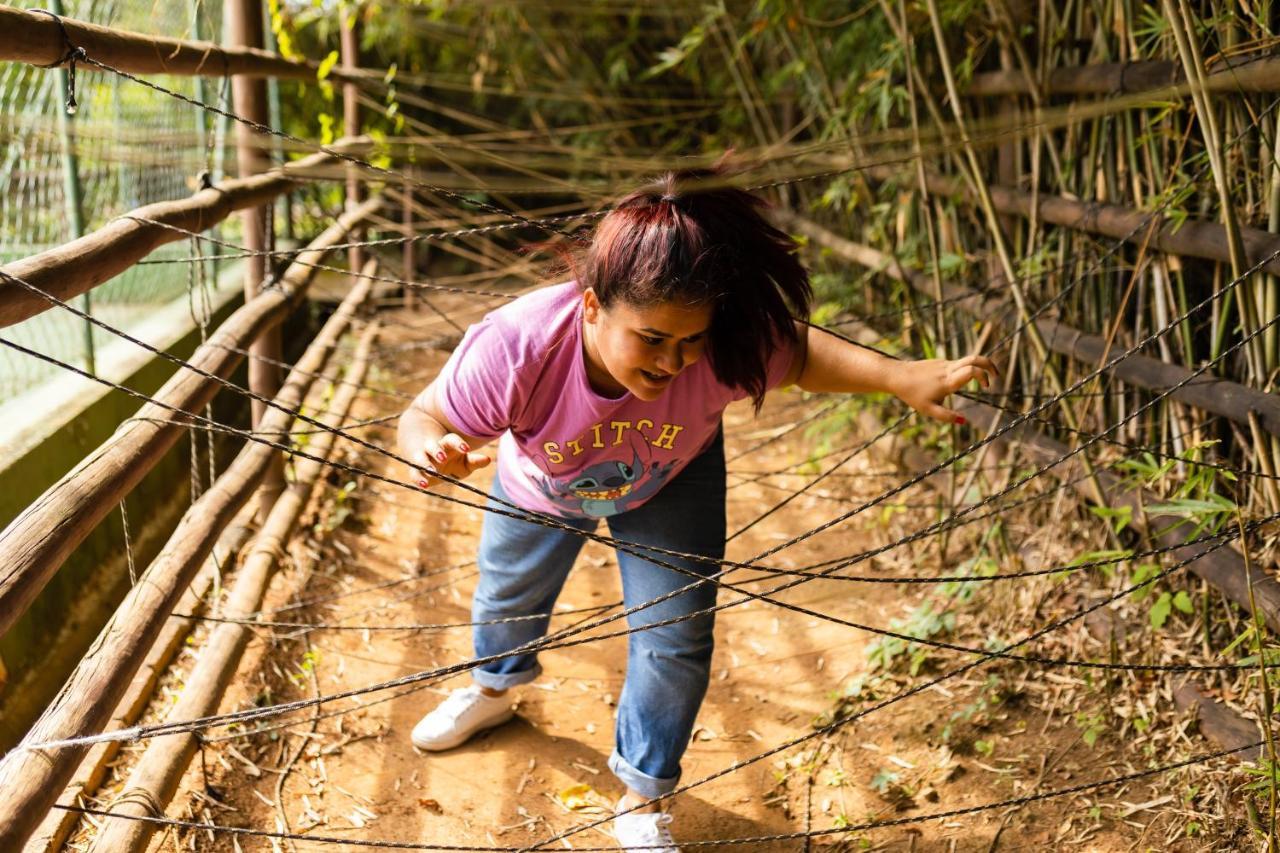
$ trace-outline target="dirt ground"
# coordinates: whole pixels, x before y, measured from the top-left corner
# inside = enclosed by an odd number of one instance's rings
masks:
[[[415,721],[467,676],[433,681],[388,700],[396,691],[379,691],[290,717],[288,729],[210,743],[192,764],[167,814],[220,823],[344,838],[518,848],[600,818],[622,789],[606,767],[626,658],[625,637],[542,654],[542,679],[518,692],[517,718],[453,752],[424,755],[408,743]],[[1146,762],[1122,737],[1089,738],[1081,716],[1107,698],[1072,670],[1042,671],[1004,664],[979,668],[838,730],[745,766],[682,794],[672,807],[678,841],[719,840],[817,830],[959,809],[1117,775]],[[356,688],[465,660],[472,654],[468,628],[383,630],[468,621],[480,511],[367,480],[334,475],[273,586],[263,618],[346,626],[305,633],[259,628],[222,708],[232,710]],[[900,666],[878,677],[869,655],[875,636],[756,601],[726,609],[718,617],[712,682],[685,760],[683,782],[693,782],[805,734],[832,719],[969,659],[949,652],[929,657],[916,677]],[[1206,843],[1183,830],[1181,781],[1160,777],[1145,783],[945,820],[744,845],[753,850],[827,849],[917,851],[1201,849]],[[827,446],[809,430],[787,428],[827,401],[786,391],[773,394],[758,418],[743,404],[726,416],[730,531],[756,518],[807,478],[781,475],[746,483],[757,474],[802,462]],[[729,557],[746,559],[873,496],[901,475],[885,475],[885,459],[872,450],[730,543]],[[922,489],[905,492],[896,511],[874,510],[769,558],[772,565],[795,567],[862,550],[935,519],[934,495]],[[841,618],[881,626],[909,614],[934,591],[929,585],[856,584],[817,579],[782,594],[781,599]],[[436,328],[421,314],[390,314],[371,384],[414,394],[443,363],[446,353],[413,345]],[[612,552],[589,542],[559,602],[553,631],[591,616],[580,609],[615,602],[621,595]],[[154,850],[335,849],[335,845],[171,832],[156,835]],[[863,574],[936,573],[940,567],[936,546],[925,543],[857,568]],[[351,420],[395,413],[404,400],[363,393]],[[607,823],[557,842],[556,848],[611,847]],[[399,478],[398,464],[348,447],[348,461]],[[989,614],[980,593],[956,618],[981,627]],[[388,425],[363,428],[366,438],[390,447],[395,429]],[[766,576],[748,585],[757,590],[774,585]],[[1033,611],[1025,630],[1044,619]]]

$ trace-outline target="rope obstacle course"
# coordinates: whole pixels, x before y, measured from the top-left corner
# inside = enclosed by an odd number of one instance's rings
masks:
[[[1163,328],[1153,331],[1137,344],[1112,357],[1059,393],[1048,395],[1030,411],[1005,410],[1015,418],[995,429],[984,439],[972,443],[922,474],[911,478],[850,511],[745,561],[721,563],[721,571],[710,580],[738,594],[738,598],[715,609],[725,609],[752,599],[816,618],[909,641],[978,656],[977,660],[859,713],[847,716],[816,732],[780,745],[743,762],[739,762],[718,773],[684,786],[680,790],[691,788],[851,723],[881,708],[919,693],[928,686],[959,675],[992,660],[1005,657],[1047,665],[1142,671],[1195,671],[1239,668],[1237,664],[1215,666],[1102,663],[1078,660],[1058,660],[1036,656],[1014,655],[1012,650],[1060,628],[1105,605],[1105,601],[1082,610],[1068,619],[1054,622],[1018,642],[995,651],[970,648],[955,644],[936,642],[862,625],[780,601],[776,596],[791,587],[819,578],[855,581],[870,579],[835,574],[840,571],[898,547],[971,523],[979,517],[968,517],[1060,464],[1085,451],[1166,398],[1175,395],[1276,322],[1272,320],[1222,352],[1218,357],[1159,391],[1152,400],[1103,432],[1095,435],[1081,435],[1084,441],[1033,473],[1016,479],[1003,489],[980,502],[953,513],[946,518],[884,546],[849,555],[821,565],[807,566],[798,569],[760,564],[763,560],[883,503],[914,485],[979,451],[999,438],[1049,411],[1052,407],[1135,355],[1145,343],[1153,341],[1227,294],[1255,270],[1263,269],[1280,254],[1278,250],[1267,255],[1251,259],[1253,268],[1229,282],[1213,297],[1185,310]],[[7,765],[24,754],[74,749],[109,740],[137,740],[175,733],[198,733],[210,727],[244,723],[320,706],[336,700],[399,687],[433,682],[443,677],[465,671],[483,661],[471,661],[368,687],[252,711],[208,716],[193,720],[110,733],[33,740],[5,758]],[[355,466],[325,459],[323,455],[309,453],[282,441],[271,439],[272,430],[250,431],[240,430],[217,423],[197,414],[200,403],[168,404],[158,396],[152,399],[117,384],[116,389],[134,395],[170,413],[158,418],[161,422],[184,427],[196,427],[224,432],[244,439],[255,446],[281,451],[294,459],[413,491],[423,491],[414,485]],[[179,369],[199,375],[211,385],[219,385],[309,425],[318,433],[344,438],[368,452],[402,464],[408,463],[373,443],[297,410],[299,403],[281,403],[264,397],[227,380],[220,370],[211,370],[194,363],[178,360]],[[1274,521],[1275,515],[1250,521],[1239,530],[1192,540],[1192,544],[1205,546],[1148,579],[1125,590],[1109,600],[1115,600],[1171,574],[1210,553],[1247,534],[1255,534]],[[529,648],[548,649],[598,641],[604,636],[620,636],[630,633],[631,629],[587,637],[576,636],[629,614],[621,612],[548,637]],[[382,177],[400,180],[464,203],[473,203],[471,199],[440,187],[427,185],[395,170],[377,167],[355,156],[326,150],[318,152],[322,156],[335,157],[352,165],[377,171]],[[7,267],[3,274],[7,294],[17,288],[61,310],[76,311],[64,299],[17,275],[9,274]],[[746,570],[762,572],[766,575],[795,575],[794,579],[759,593],[747,589],[742,583],[723,580],[730,572]],[[139,816],[142,821],[241,834],[258,834],[265,837],[320,840],[312,836],[251,831]],[[242,247],[220,242],[242,256],[287,257],[301,270],[345,271],[340,268],[305,261],[290,252],[264,251],[246,252]],[[815,832],[701,842],[683,842],[687,847],[702,844],[753,843],[760,841],[818,837],[829,834],[834,830],[821,830]],[[86,51],[78,58],[81,63],[157,89],[141,78],[96,59]],[[419,845],[394,842],[357,842],[350,839],[334,839],[343,843],[367,846],[409,847],[413,849],[507,849],[503,848],[465,848],[442,845]],[[201,236],[198,231],[139,215],[131,220],[142,225],[157,226],[183,236]],[[485,212],[511,216],[517,221],[510,227],[543,227],[565,221],[561,218],[552,223],[540,222],[485,204]],[[985,807],[991,809],[1027,803],[1088,789],[1077,786],[1060,792],[1006,801]],[[324,247],[327,251],[338,247],[361,248],[391,245],[385,240],[339,242],[337,237]],[[426,492],[434,497],[474,509],[486,509],[481,503],[449,495]],[[1149,772],[1155,773],[1221,757],[1227,753],[1215,752]],[[828,470],[828,474],[847,463],[882,436],[862,443]],[[1053,567],[1025,573],[1010,573],[991,580],[1025,577],[1061,571],[1063,567]],[[378,276],[363,271],[354,277],[367,284],[374,279],[407,285],[406,280]],[[1029,325],[1043,311],[1043,306],[1004,338],[1010,340]],[[594,534],[591,538],[598,543],[626,549],[634,546]],[[460,288],[449,288],[449,293],[501,297],[510,295],[496,292],[480,293]],[[453,482],[454,486],[483,498],[485,493],[465,483]],[[226,354],[242,354],[242,345],[219,344]],[[1173,546],[1142,551],[1147,557],[1174,551]],[[914,820],[927,820],[929,815],[874,825],[897,825]],[[1259,472],[1242,469],[1230,469],[1239,476],[1260,476]],[[1119,784],[1137,777],[1132,775],[1095,784]],[[1159,448],[1129,446],[1133,449],[1165,455]],[[98,326],[127,338],[124,333],[97,320]],[[208,104],[193,104],[215,113],[228,114]],[[256,125],[255,130],[280,136],[278,131]],[[556,526],[554,518],[535,518],[539,523]],[[559,841],[565,834],[542,841],[536,847]],[[318,373],[318,366],[302,368],[314,378]],[[516,507],[509,506],[502,512],[528,514]],[[223,624],[244,624],[251,620],[244,618],[238,621],[228,620]],[[359,380],[353,380],[350,390],[362,390]],[[436,239],[447,239],[455,234],[427,235]],[[937,815],[943,817],[966,813],[971,809]],[[289,136],[287,141],[306,145],[306,141]],[[278,626],[301,627],[306,623],[282,623]],[[905,580],[938,582],[938,577]],[[793,493],[799,495],[813,484],[815,480]],[[326,626],[310,625],[307,630],[322,630]],[[873,827],[868,825],[845,830],[859,831]],[[378,207],[372,201],[364,215]],[[6,340],[0,341],[11,347],[23,348]],[[76,371],[73,366],[63,363],[59,367]],[[30,356],[41,358],[41,354],[26,350]],[[239,116],[229,114],[234,121],[244,121]],[[1131,233],[1121,238],[1117,246],[1126,241]],[[782,506],[794,498],[789,497],[777,505]],[[1094,566],[1105,565],[1107,561],[1095,561]],[[97,810],[88,809],[85,813],[98,814]],[[978,582],[986,578],[967,578]],[[268,621],[263,627],[276,626]],[[653,606],[655,600],[641,606]],[[573,831],[584,831],[586,825]],[[164,90],[175,97],[184,97]],[[477,230],[470,233],[491,233]],[[690,556],[673,553],[669,556]]]

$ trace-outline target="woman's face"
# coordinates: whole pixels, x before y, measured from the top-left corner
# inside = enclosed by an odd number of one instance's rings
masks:
[[[592,289],[584,291],[584,344],[588,376],[594,388],[607,396],[619,396],[627,390],[641,400],[653,400],[661,396],[677,374],[702,357],[712,321],[712,306],[669,302],[639,309],[621,300],[606,309],[601,304]]]

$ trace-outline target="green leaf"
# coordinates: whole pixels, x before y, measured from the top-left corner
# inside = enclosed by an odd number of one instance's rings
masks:
[[[1179,591],[1173,598],[1173,606],[1181,612],[1187,614],[1191,614],[1194,610],[1194,605],[1189,595],[1184,591]]]
[[[882,794],[887,793],[890,786],[898,781],[900,777],[898,773],[894,771],[881,768],[873,777],[870,783],[872,788]]]
[[[1119,533],[1131,523],[1133,510],[1131,506],[1107,507],[1090,506],[1089,511],[1093,514],[1110,522],[1114,532]]]
[[[1172,595],[1168,592],[1163,592],[1153,604],[1149,613],[1150,624],[1155,629],[1161,629],[1166,622],[1172,610]]]

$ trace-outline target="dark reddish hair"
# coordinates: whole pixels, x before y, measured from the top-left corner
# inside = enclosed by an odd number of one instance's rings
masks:
[[[766,390],[768,360],[776,348],[797,343],[794,315],[808,316],[812,294],[808,273],[797,257],[798,243],[763,218],[766,201],[725,183],[723,167],[671,172],[623,198],[600,222],[584,259],[574,264],[581,288],[592,288],[605,309],[621,300],[638,309],[672,301],[714,307],[707,351],[715,375],[723,384],[743,390],[759,406]]]

